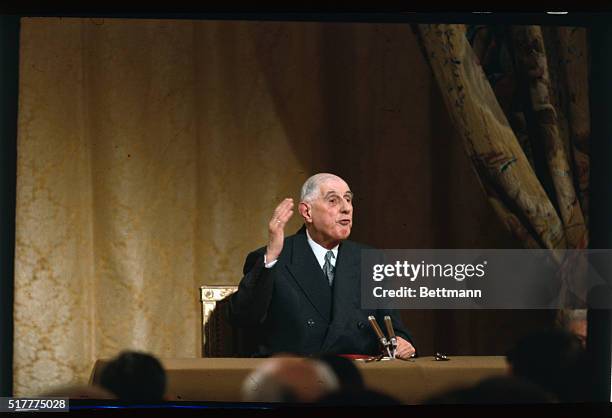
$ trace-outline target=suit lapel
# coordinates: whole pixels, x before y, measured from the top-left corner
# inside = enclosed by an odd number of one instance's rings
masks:
[[[353,302],[353,297],[358,296],[360,287],[360,254],[355,248],[351,248],[351,242],[344,242],[339,246],[338,259],[336,265],[334,278],[333,301],[333,318],[341,318],[347,311],[344,307]]]
[[[331,290],[328,283],[318,262],[307,241],[306,234],[297,234],[293,242],[292,261],[286,265],[289,271],[310,302],[321,315],[329,322],[331,310]]]
[[[359,306],[360,302],[359,298],[360,292],[360,254],[358,249],[353,246],[351,242],[344,241],[339,248],[338,257],[335,270],[333,290],[332,315],[332,324],[321,349],[327,350],[341,334],[347,331],[343,328],[346,324],[346,319],[347,315],[352,314],[354,310],[353,303]]]

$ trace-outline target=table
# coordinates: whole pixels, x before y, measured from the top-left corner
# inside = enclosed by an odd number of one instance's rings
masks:
[[[484,378],[503,375],[508,372],[504,356],[449,356],[449,361],[436,361],[431,357],[423,357],[408,361],[396,360],[366,363],[356,362],[368,387],[395,397],[405,404],[418,404],[429,397],[449,389],[474,384]],[[240,398],[240,390],[242,382],[249,373],[267,359],[255,358],[164,358],[160,359],[166,370],[168,378],[167,393],[169,400],[238,402]],[[109,361],[101,359],[96,361],[90,380],[93,384],[98,381],[101,368]]]

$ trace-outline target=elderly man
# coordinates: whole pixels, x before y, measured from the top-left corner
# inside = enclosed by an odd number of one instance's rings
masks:
[[[398,339],[397,358],[407,359],[415,354],[415,348],[397,313],[390,311],[360,309],[360,253],[366,246],[347,240],[351,231],[353,211],[353,195],[346,182],[339,177],[328,173],[319,173],[309,178],[303,185],[298,210],[304,221],[304,227],[294,235],[285,238],[285,226],[293,214],[294,201],[287,197],[276,208],[268,226],[269,236],[268,245],[249,254],[244,265],[244,275],[237,292],[231,296],[229,308],[231,322],[239,326],[259,326],[261,338],[257,355],[269,355],[280,352],[290,352],[302,355],[322,353],[353,354],[376,354],[380,352],[377,339],[368,324],[368,316],[373,314],[381,325],[384,315],[391,315]]]

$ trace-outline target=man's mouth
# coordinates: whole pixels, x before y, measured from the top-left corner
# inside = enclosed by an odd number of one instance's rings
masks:
[[[349,220],[341,220],[337,223],[339,223],[344,226],[346,226],[350,225],[351,221]]]

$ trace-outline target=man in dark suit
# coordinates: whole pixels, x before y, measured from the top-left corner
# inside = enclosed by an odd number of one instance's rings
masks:
[[[231,296],[229,306],[230,318],[236,326],[257,326],[260,330],[259,355],[268,355],[280,352],[288,352],[306,355],[319,353],[358,354],[376,354],[380,352],[378,341],[368,323],[368,315],[375,315],[379,324],[383,325],[383,315],[390,315],[398,338],[397,358],[408,359],[416,353],[411,337],[402,324],[397,312],[360,309],[360,264],[361,250],[369,247],[347,240],[352,227],[353,195],[345,181],[333,174],[319,173],[308,179],[303,185],[298,210],[304,221],[304,227],[296,234],[285,238],[284,229],[293,212],[293,200],[289,198],[283,200],[275,210],[268,226],[269,232],[268,245],[249,254],[244,265],[244,275],[237,292]]]

